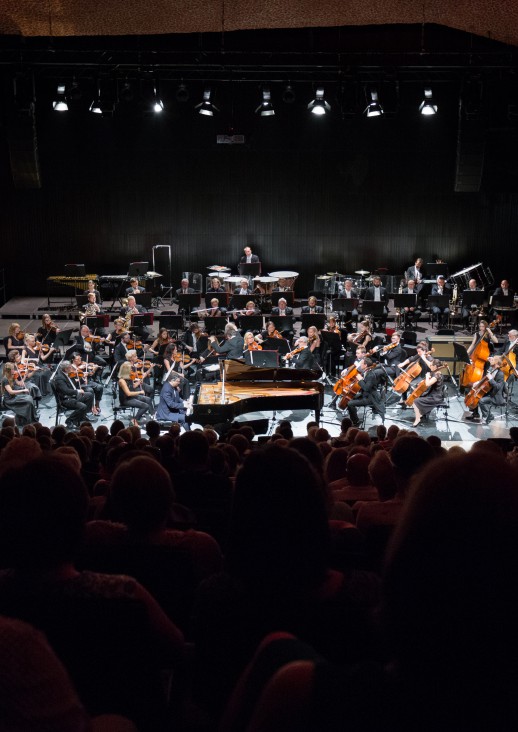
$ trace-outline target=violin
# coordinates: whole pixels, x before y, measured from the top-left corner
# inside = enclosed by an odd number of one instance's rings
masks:
[[[87,336],[84,340],[89,343],[94,344],[100,344],[100,343],[105,341],[107,339],[100,337],[102,336],[94,335],[89,335],[91,336]]]
[[[248,344],[248,346],[243,350],[253,351],[257,351],[262,350],[262,346],[257,343],[258,342],[253,341],[252,343]]]
[[[127,344],[128,349],[133,350],[133,349],[137,350],[142,348],[142,345],[143,347],[142,341],[133,340],[129,340]]]
[[[177,363],[181,362],[185,364],[189,363],[193,360],[191,356],[183,352],[173,352],[175,353],[171,354],[171,359]],[[151,363],[149,362],[144,362],[147,363]]]
[[[292,351],[284,355],[285,360],[286,359],[290,359],[301,352],[305,349],[305,346],[301,346],[299,347],[298,347]]]
[[[37,341],[33,347],[34,352],[35,351],[41,351],[42,354],[45,354],[49,352],[51,348],[52,347],[48,344],[38,342]]]

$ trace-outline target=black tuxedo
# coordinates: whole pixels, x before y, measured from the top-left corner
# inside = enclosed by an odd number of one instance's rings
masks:
[[[385,405],[382,399],[381,395],[378,391],[378,378],[374,372],[374,370],[366,371],[362,381],[360,381],[360,391],[358,395],[348,403],[348,409],[350,417],[354,425],[359,425],[357,408],[361,406],[371,406],[374,412],[383,416],[385,412]]]
[[[415,265],[413,265],[407,269],[405,273],[405,277],[406,281],[413,280],[416,282],[416,289],[420,289],[422,285],[422,281],[424,277],[423,270],[422,268],[419,270],[416,269]]]
[[[438,319],[438,326],[444,325],[448,315],[449,315],[450,311],[448,306],[442,308],[436,305],[432,305],[432,310],[433,314],[437,315]],[[449,297],[451,300],[452,291],[449,285],[445,284],[443,287],[443,291],[442,294]],[[431,295],[439,295],[439,289],[437,283],[432,286]]]
[[[296,368],[313,370],[314,371],[320,372],[321,368],[319,364],[316,356],[311,350],[309,346],[301,351],[296,357],[296,361],[295,364]]]
[[[311,314],[311,310],[314,310],[315,314],[320,314],[324,313],[324,309],[321,305],[317,305],[313,308],[308,307],[310,306],[303,306],[301,310],[301,314]]]
[[[94,401],[94,395],[92,391],[81,393],[74,386],[72,382],[66,374],[59,368],[53,383],[60,401],[63,406],[68,409],[73,410],[66,422],[67,426],[75,425],[84,420],[87,414],[92,408]]]
[[[273,307],[272,310],[272,315],[275,316],[279,316],[284,317],[293,316],[293,308],[286,306],[284,314],[281,315],[279,307]]]
[[[107,365],[107,362],[101,357],[96,354],[97,344],[91,344],[84,341],[83,337],[79,334],[76,339],[73,350],[79,352],[84,360],[92,361],[103,368]],[[68,351],[69,353],[72,349],[70,347]]]
[[[378,323],[376,327],[380,330],[383,330],[385,326],[386,320],[388,313],[388,309],[387,305],[388,301],[388,294],[386,288],[382,286],[379,287],[380,295],[380,302],[383,303],[383,310],[382,315],[377,318]],[[366,290],[364,298],[364,301],[375,301],[376,288],[373,286],[369,286]],[[376,324],[376,317],[374,320]]]

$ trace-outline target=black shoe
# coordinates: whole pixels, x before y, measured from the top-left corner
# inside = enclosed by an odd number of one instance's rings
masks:
[[[401,409],[404,410],[408,408],[405,402],[404,402],[399,405],[400,410]]]
[[[485,424],[488,424],[494,420],[494,417],[490,416],[488,416],[485,421]]]
[[[466,416],[465,419],[471,421],[480,421],[480,419],[479,415],[473,413]]]

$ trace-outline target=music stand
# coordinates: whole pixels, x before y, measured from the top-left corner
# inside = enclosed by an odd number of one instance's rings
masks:
[[[84,264],[65,264],[64,269],[66,276],[71,277],[86,277],[86,269]]]
[[[232,309],[245,309],[246,303],[252,301],[257,306],[263,296],[255,294],[247,295],[241,295],[235,294],[232,296],[231,303]]]
[[[151,308],[152,302],[152,293],[148,292],[143,292],[145,293],[141,293],[133,295],[135,298],[136,303],[142,306],[147,309]]]
[[[245,331],[262,330],[264,322],[262,315],[244,315],[242,316],[238,316],[239,327]]]
[[[261,275],[261,262],[255,262],[253,263],[238,263],[238,271],[241,277],[253,277]]]
[[[154,313],[146,313],[131,315],[131,323],[133,328],[141,330],[148,326],[152,326],[154,322]]]
[[[85,323],[89,328],[91,330],[95,330],[108,328],[110,320],[109,314],[98,314],[98,315],[86,317]]]
[[[80,295],[76,294],[75,297],[78,310],[82,310],[84,306],[88,303],[88,296],[86,295]]]
[[[258,367],[278,367],[279,363],[279,352],[276,350],[267,351],[269,350],[246,350],[244,353],[244,357],[245,363]]]
[[[193,309],[198,309],[200,305],[201,301],[201,293],[191,293],[189,294],[178,294],[178,311],[188,313]]]
[[[283,338],[265,338],[262,344],[263,350],[272,351],[278,351],[280,355],[284,355],[289,352],[290,348],[287,340]]]
[[[324,327],[326,320],[325,314],[321,313],[316,313],[314,314],[302,314],[301,317],[302,328],[307,331],[308,327],[312,326],[316,326],[319,331]]]
[[[133,277],[137,278],[142,277],[149,271],[149,262],[134,262],[130,263],[128,271],[128,278],[133,278]]]
[[[449,295],[441,295],[428,295],[427,305],[432,307],[435,306],[440,308],[444,308],[449,307],[450,298]]]
[[[498,296],[493,295],[490,300],[490,303],[493,308],[509,308],[513,307],[514,303],[514,296],[512,295],[504,296],[506,295],[496,295]]]
[[[374,318],[380,318],[384,317],[384,308],[386,304],[384,302],[371,300],[364,300],[362,304],[362,316],[370,315]]]
[[[448,263],[427,263],[424,268],[426,273],[426,279],[430,279],[435,278],[436,280],[439,275],[443,275],[447,279],[449,275]]]
[[[338,298],[332,301],[332,310],[336,312],[343,313],[350,313],[357,309],[359,304],[359,298]]]
[[[230,297],[230,293],[224,292],[218,292],[210,293],[210,292],[205,294],[204,299],[205,297],[205,302],[206,308],[210,308],[211,306],[210,304],[212,299],[218,299],[220,307],[227,307],[229,302]]]
[[[66,329],[57,333],[54,341],[52,345],[55,349],[61,353],[61,348],[66,350],[69,345],[72,333],[72,329]]]
[[[222,332],[227,324],[227,318],[224,316],[218,316],[214,317],[205,317],[204,320],[205,327],[205,331],[211,335]]]
[[[292,316],[271,316],[270,319],[275,325],[275,328],[280,332],[293,332],[293,320],[294,320]]]
[[[184,320],[182,315],[161,315],[159,319],[159,328],[165,328],[169,331],[174,330],[178,332],[179,330],[183,329]]]
[[[417,304],[417,294],[398,294],[394,294],[394,307],[402,309],[407,308],[415,308]]]
[[[289,291],[272,292],[270,296],[271,297],[272,305],[273,306],[277,307],[279,299],[285,299],[289,307],[293,307],[294,297],[294,292],[291,290]]]
[[[466,307],[468,308],[475,305],[480,307],[487,298],[486,293],[482,290],[473,290],[467,289],[462,292],[462,302],[463,308]]]

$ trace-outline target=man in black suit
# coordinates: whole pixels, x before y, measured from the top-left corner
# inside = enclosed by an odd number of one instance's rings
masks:
[[[210,347],[218,354],[230,359],[243,359],[244,341],[243,337],[239,332],[234,324],[230,323],[225,328],[224,333],[226,341],[220,346],[218,343],[216,336],[209,336]],[[204,358],[200,358],[201,362],[205,360]]]
[[[62,406],[73,411],[66,420],[66,427],[79,427],[81,421],[86,420],[88,412],[91,412],[94,401],[94,395],[92,391],[88,392],[76,387],[68,375],[72,368],[70,361],[62,361],[57,371],[54,381],[54,386],[61,402]]]
[[[388,294],[386,288],[381,286],[381,277],[375,274],[372,279],[372,283],[365,292],[364,301],[371,301],[383,303],[382,315],[377,318],[377,322],[375,317],[374,322],[376,330],[381,331],[385,330],[386,321],[388,313]]]
[[[417,324],[421,316],[421,311],[418,306],[416,301],[416,306],[406,307],[402,309],[403,323],[404,327],[412,327],[417,328]],[[409,278],[407,282],[407,287],[403,288],[402,294],[418,295],[418,289],[415,280]]]
[[[185,278],[181,280],[180,287],[175,292],[175,296],[172,301],[178,304],[179,300],[178,296],[182,294],[194,294],[195,290],[189,286],[189,279]]]
[[[405,278],[408,284],[409,280],[415,281],[416,290],[419,291],[422,286],[422,281],[424,277],[423,270],[423,259],[419,257],[415,260],[415,264],[407,269],[405,273]]]
[[[257,255],[253,254],[250,246],[246,246],[244,249],[244,255],[240,258],[240,263],[258,263],[261,261]]]
[[[129,295],[127,305],[121,309],[120,316],[126,320],[126,317],[130,315],[139,315],[144,314],[148,311],[141,305],[136,303],[134,295]],[[133,326],[132,331],[142,338],[147,338],[150,334],[150,329],[145,326]]]
[[[432,286],[431,295],[448,295],[450,301],[452,292],[452,291],[449,285],[446,284],[444,275],[439,275],[435,284]],[[432,313],[438,317],[438,327],[443,327],[446,325],[450,311],[448,306],[444,307],[440,307],[436,305],[432,305]]]
[[[504,374],[501,368],[503,364],[502,356],[490,356],[488,359],[490,365],[483,379],[487,378],[491,386],[489,393],[482,397],[472,413],[465,418],[471,420],[479,420],[479,407],[482,417],[487,425],[493,420],[491,413],[493,406],[503,406],[505,403],[506,391],[507,387],[505,381]],[[478,386],[481,380],[474,383],[473,387]]]
[[[249,286],[249,282],[247,278],[243,277],[240,282],[240,286],[239,287],[235,289],[234,294],[241,295],[249,295],[253,294],[253,293]]]
[[[385,412],[385,405],[381,396],[378,390],[378,377],[374,370],[370,370],[373,365],[373,361],[369,358],[363,358],[358,367],[359,374],[357,378],[360,385],[360,390],[359,395],[350,401],[347,406],[349,414],[354,426],[359,426],[359,421],[357,412],[357,408],[361,406],[371,406],[374,413],[379,414],[383,419]]]
[[[493,294],[493,297],[496,298],[504,296],[515,296],[515,291],[509,286],[509,282],[506,280],[502,280],[500,286],[501,287],[496,288]]]
[[[293,308],[287,305],[287,302],[285,298],[279,298],[278,302],[278,306],[272,308],[272,316],[286,317],[290,319],[284,324],[290,326],[282,328],[281,333],[284,338],[290,339],[293,335]]]
[[[315,355],[309,346],[309,341],[307,336],[300,336],[295,343],[295,348],[302,348],[303,350],[299,354],[295,356],[295,367],[299,369],[307,369],[319,372],[323,371],[322,370]]]
[[[324,313],[324,308],[317,304],[317,299],[315,296],[311,296],[308,298],[308,302],[307,306],[303,306],[301,310],[301,314],[317,314]]]
[[[97,350],[100,344],[95,343],[87,339],[95,338],[91,333],[89,328],[85,325],[80,327],[80,332],[73,347],[73,351],[79,352],[85,361],[92,362],[101,367],[100,373],[102,373],[102,369],[108,364],[105,360],[97,354]]]
[[[126,296],[138,294],[145,292],[144,288],[139,286],[139,283],[137,278],[131,278],[130,283],[130,287],[126,289]]]

